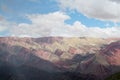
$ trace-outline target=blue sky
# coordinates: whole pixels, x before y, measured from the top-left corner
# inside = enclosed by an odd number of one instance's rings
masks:
[[[46,14],[50,12],[53,12],[59,10],[59,8],[56,2],[51,0],[46,0],[48,1],[44,0],[35,0],[37,1],[33,0],[0,0],[0,8],[1,6],[0,12],[2,16],[3,16],[8,20],[13,21],[19,23],[24,22],[28,22],[30,21],[26,19],[25,16],[27,14]],[[4,10],[4,6],[6,9],[7,10]]]
[[[53,12],[61,10],[59,7],[59,3],[54,0],[46,0],[48,1],[44,0],[0,0],[0,4],[1,8],[4,7],[6,7],[6,10],[0,9],[0,11],[1,15],[5,17],[5,19],[19,23],[25,22],[26,24],[26,22],[29,23],[30,21],[25,18],[25,14],[46,14],[52,12]],[[89,18],[80,13],[79,13],[76,11],[72,12],[74,11],[66,10],[66,12],[70,17],[71,15],[71,19],[66,21],[67,23],[72,24],[77,20],[82,21],[80,22],[89,27],[106,27],[106,24],[110,24],[110,26],[111,26],[115,25],[111,22],[107,21],[103,21],[97,20],[93,18]]]
[[[76,0],[77,1],[71,0],[30,0],[0,0],[0,18],[1,24],[0,22],[1,33],[0,31],[1,36],[9,36],[13,35],[18,36],[22,34],[23,35],[30,36],[28,35],[33,35],[32,37],[36,36],[34,35],[39,35],[36,37],[47,36],[67,36],[69,33],[73,33],[71,31],[76,31],[72,29],[69,32],[68,29],[67,30],[66,25],[69,29],[69,27],[74,27],[77,21],[78,26],[74,29],[76,29],[77,33],[75,33],[68,36],[79,36],[80,33],[80,36],[89,36],[87,33],[81,33],[79,32],[83,32],[81,28],[86,27],[83,29],[91,30],[92,32],[92,28],[95,30],[100,29],[97,31],[103,31],[96,34],[104,33],[103,34],[99,36],[102,36],[102,38],[105,33],[106,36],[115,35],[115,36],[119,33],[115,31],[113,31],[117,33],[113,34],[110,34],[111,32],[104,32],[109,30],[111,31],[120,29],[118,27],[120,25],[119,20],[120,22],[119,16],[120,8],[119,3],[114,3],[118,1],[116,0],[106,0],[106,2],[102,0],[101,1],[97,0],[92,0],[88,1],[86,0],[82,1]],[[51,29],[52,30],[48,31],[48,26],[46,27],[47,22],[44,21],[49,20],[53,20],[51,16],[50,19],[48,19],[43,16],[48,16],[49,14],[53,15],[56,19],[57,20],[61,19],[62,18],[63,20],[63,22],[61,21],[60,26],[61,24],[61,28],[60,30],[58,26],[58,30],[56,29],[57,24],[51,23],[51,25],[55,24],[54,25]],[[33,31],[33,34],[29,34],[27,31],[26,26],[26,25],[30,27],[30,26],[37,28],[39,21],[39,26],[38,29],[43,29],[43,31],[46,30],[46,32],[48,32],[52,33],[50,34],[52,35],[44,34],[44,32],[40,33],[35,32],[36,30]],[[21,32],[18,30],[21,33],[16,33],[15,29],[19,29],[18,27],[20,26],[22,25]],[[33,17],[33,15],[40,18],[35,20]],[[10,26],[9,28],[10,25],[12,27],[14,31],[10,30]],[[90,36],[94,37],[95,36],[96,38],[97,35],[92,35],[92,33]],[[24,25],[26,30],[26,31],[23,31],[22,28],[23,28],[24,29]],[[107,3],[108,5],[105,9],[104,7]],[[63,30],[62,28],[65,28],[66,30],[67,31],[62,31]],[[59,17],[58,17],[60,13],[61,17],[61,18]],[[111,12],[114,10],[115,13]],[[110,11],[108,10],[111,8],[112,8]],[[55,15],[56,15],[58,14],[58,16],[56,17]],[[43,22],[43,18],[46,18],[44,20]],[[79,27],[80,25],[84,27]],[[46,28],[44,30],[43,27],[45,27]],[[93,31],[93,34],[95,33],[95,31]],[[117,28],[115,27],[115,30],[114,27],[115,25]],[[35,21],[37,21],[37,25],[36,23]],[[5,29],[2,28],[5,27]],[[55,31],[55,32],[51,32],[53,31]],[[59,32],[58,34],[57,31]],[[53,14],[55,13],[57,14]],[[42,24],[41,22],[42,20]],[[37,26],[35,26],[36,24]],[[66,18],[63,18],[64,17]],[[68,17],[70,18],[67,18]],[[61,33],[60,32],[61,30]],[[13,32],[15,33],[12,33]],[[67,33],[68,31],[68,34]],[[53,33],[55,34],[52,34]],[[62,34],[63,33],[65,34]],[[59,35],[56,35],[57,34]]]

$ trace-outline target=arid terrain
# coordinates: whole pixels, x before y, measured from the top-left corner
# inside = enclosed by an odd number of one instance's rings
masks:
[[[0,40],[0,79],[3,80],[103,80],[111,75],[115,73],[120,72],[120,39],[118,38],[96,38],[76,37],[69,38],[57,37],[52,37],[32,38],[27,38],[5,37],[1,37]]]

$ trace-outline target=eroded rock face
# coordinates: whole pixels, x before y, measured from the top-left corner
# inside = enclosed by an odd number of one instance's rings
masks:
[[[54,53],[55,54],[60,57],[60,56],[65,52],[59,49],[56,49]]]
[[[117,42],[113,42],[107,45],[103,48],[97,51],[99,53],[94,54],[96,55],[90,59],[89,57],[88,60],[84,61],[83,60],[81,64],[80,65],[80,67],[83,69],[81,70],[86,70],[85,74],[86,72],[90,72],[94,74],[99,77],[103,78],[109,75],[118,71],[120,71],[120,67],[119,69],[120,65],[120,41],[115,41]]]
[[[101,54],[103,54],[106,58],[106,59],[109,63],[111,65],[119,66],[120,64],[120,41],[116,41],[118,42],[114,42],[104,48],[101,52]]]
[[[107,60],[109,63],[109,64],[117,66],[120,66],[120,49],[115,49],[115,51],[110,53],[112,53],[112,56],[106,56]]]
[[[51,44],[55,42],[59,42],[64,38],[60,37],[44,37],[40,38],[35,38],[32,40],[38,43],[44,43]]]
[[[68,52],[72,54],[76,54],[77,49],[73,47],[70,47],[68,51]]]
[[[39,57],[45,60],[49,60],[50,54],[50,52],[43,50],[37,50],[33,51],[33,53],[34,54]]]

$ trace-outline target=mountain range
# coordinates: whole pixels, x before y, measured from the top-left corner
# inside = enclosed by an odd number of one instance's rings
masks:
[[[5,80],[103,80],[111,75],[115,73],[120,72],[120,38],[100,38],[80,37],[72,37],[68,38],[62,37],[47,37],[35,38],[25,37],[21,38],[17,37],[0,37],[0,79]]]

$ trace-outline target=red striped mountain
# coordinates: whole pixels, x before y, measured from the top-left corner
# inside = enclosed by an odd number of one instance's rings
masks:
[[[40,70],[59,72],[69,72],[67,71],[80,73],[94,75],[102,79],[107,76],[115,72],[120,71],[119,66],[120,68],[120,59],[119,61],[120,55],[120,43],[118,38],[111,38],[107,39],[99,38],[79,38],[75,37],[73,38],[53,37],[32,38],[25,38],[7,37],[1,37],[0,40],[0,61],[5,62],[6,62],[15,66],[20,66],[18,67],[25,65],[36,68]]]

